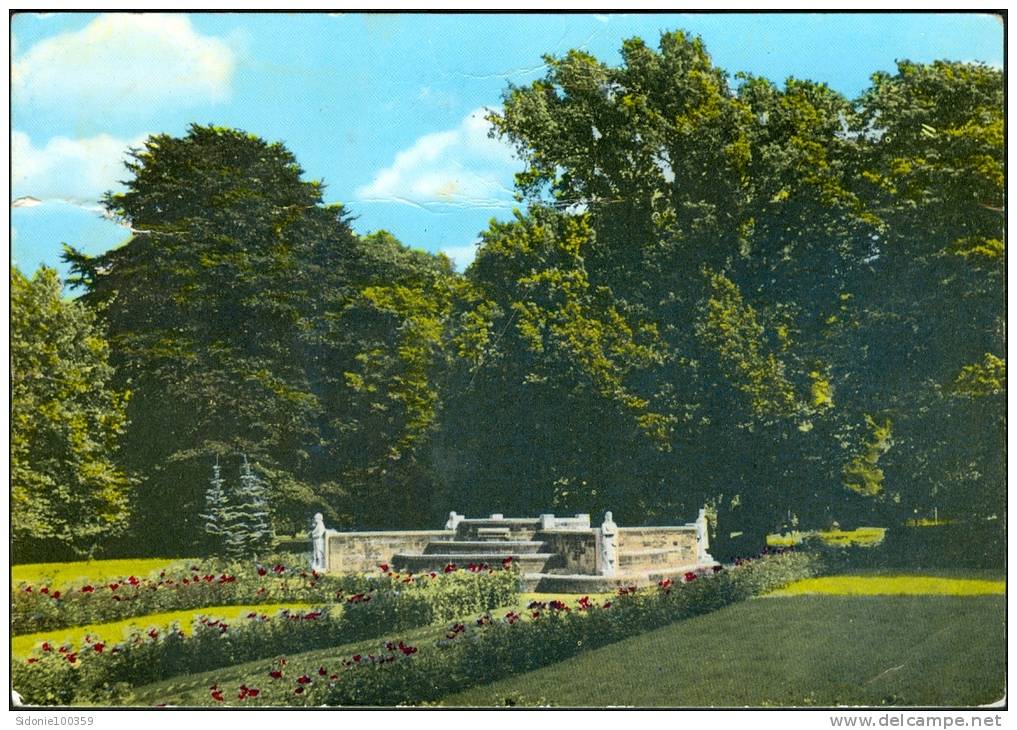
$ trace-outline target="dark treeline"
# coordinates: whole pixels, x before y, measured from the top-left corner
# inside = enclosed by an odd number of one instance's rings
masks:
[[[382,528],[434,527],[451,508],[464,513],[613,512],[621,524],[685,522],[709,504],[721,537],[784,527],[893,522],[932,511],[967,519],[1001,513],[1005,496],[1003,72],[980,64],[900,62],[895,73],[877,73],[858,99],[845,98],[822,83],[790,79],[784,85],[715,68],[700,41],[679,32],[663,35],[657,51],[637,39],[624,42],[620,67],[608,67],[582,51],[547,59],[547,76],[529,86],[508,89],[493,128],[524,160],[516,187],[527,211],[485,230],[475,262],[460,276],[445,257],[410,249],[384,232],[358,236],[344,207],[323,204],[321,183],[308,180],[287,148],[235,130],[194,125],[182,139],[156,134],[132,154],[126,193],[106,195],[104,206],[134,231],[128,243],[95,257],[65,249],[81,298],[64,302],[52,271],[28,279],[12,270],[12,514],[16,556],[56,555],[63,551],[170,555],[205,550],[200,512],[215,460],[229,478],[245,453],[269,486],[275,531],[301,531],[316,510],[336,527]]]

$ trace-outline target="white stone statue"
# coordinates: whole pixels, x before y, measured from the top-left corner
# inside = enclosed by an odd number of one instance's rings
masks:
[[[601,537],[601,565],[600,574],[607,576],[614,576],[617,571],[617,526],[613,520],[613,516],[611,511],[606,511],[604,521],[600,529]]]
[[[705,564],[715,562],[714,558],[709,554],[708,521],[706,515],[706,509],[702,507],[699,511],[697,519],[695,523],[697,544],[697,564]]]
[[[324,571],[326,567],[326,530],[321,512],[314,515],[314,523],[310,533],[312,545],[312,554],[311,569],[319,571]]]
[[[455,511],[450,511],[448,519],[445,525],[445,530],[456,530],[460,522],[462,522],[466,517],[462,515],[458,515]]]

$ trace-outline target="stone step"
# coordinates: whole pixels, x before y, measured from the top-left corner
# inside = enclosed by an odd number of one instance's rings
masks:
[[[411,553],[396,554],[392,559],[393,567],[398,571],[410,571],[417,573],[433,571],[440,572],[450,563],[464,568],[471,563],[478,564],[489,564],[492,568],[501,569],[503,559],[511,557],[514,565],[522,572],[543,572],[555,568],[561,559],[556,553],[530,553],[508,552],[498,553],[469,552],[465,553],[433,553],[429,554]]]
[[[502,556],[518,554],[547,553],[548,551],[546,543],[539,541],[507,540],[482,540],[478,541],[458,540],[433,540],[425,547],[424,554],[477,553]]]
[[[716,563],[709,563],[701,565],[692,564],[661,570],[643,570],[627,572],[623,571],[614,576],[604,576],[569,574],[554,574],[543,572],[524,572],[521,578],[522,591],[533,592],[583,594],[616,592],[618,588],[632,586],[639,588],[657,585],[660,580],[667,579],[680,581],[686,572],[701,570],[712,570]]]

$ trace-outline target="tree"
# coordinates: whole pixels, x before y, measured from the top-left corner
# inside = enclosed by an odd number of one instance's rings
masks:
[[[263,480],[255,474],[245,454],[240,469],[240,478],[236,487],[227,491],[225,516],[224,546],[226,554],[233,558],[257,558],[259,554],[264,554],[271,549],[273,534],[270,523],[267,489]]]
[[[392,355],[403,351],[398,324],[381,332],[350,332],[351,312],[369,300],[371,288],[397,286],[419,291],[451,273],[447,260],[409,250],[384,232],[362,238],[354,235],[343,207],[323,204],[321,182],[302,180],[302,171],[287,148],[237,130],[193,125],[186,136],[155,135],[131,155],[126,193],[106,195],[105,208],[131,226],[134,234],[126,244],[93,258],[69,248],[65,251],[86,304],[97,308],[108,326],[118,383],[135,391],[123,463],[146,477],[138,489],[134,532],[137,549],[146,549],[154,532],[166,537],[162,552],[199,549],[196,539],[202,533],[205,471],[209,457],[248,453],[269,481],[272,520],[279,533],[302,529],[308,515],[321,510],[333,524],[354,524],[355,508],[371,499],[382,503],[411,484],[428,482],[414,469],[364,488],[363,453],[353,448],[350,429],[360,429],[360,442],[374,437],[383,452],[406,434],[396,425],[372,437],[370,429],[375,401],[362,396],[344,374],[353,373],[380,347]],[[382,400],[407,382],[395,372],[378,386]],[[172,527],[164,523],[165,514],[174,514]]]
[[[56,272],[43,267],[29,280],[13,266],[11,270],[11,526],[15,559],[59,559],[71,554],[93,556],[124,530],[129,516],[130,478],[115,464],[126,424],[125,409],[130,392],[114,387],[109,347],[93,313],[82,304],[64,299]]]
[[[645,473],[653,470],[656,450],[665,447],[672,422],[651,407],[642,377],[661,360],[655,329],[633,321],[606,288],[593,286],[585,269],[585,253],[596,243],[585,216],[569,216],[548,208],[534,208],[509,223],[493,223],[485,234],[454,314],[448,349],[452,361],[446,371],[440,435],[435,450],[436,467],[446,479],[444,501],[461,511],[507,511],[516,512],[614,509],[627,520],[643,510],[660,509],[652,494],[657,483]]]
[[[218,459],[213,467],[213,474],[205,498],[205,512],[199,516],[205,520],[205,532],[209,537],[213,546],[218,549],[224,549],[227,530],[229,504],[221,473]]]

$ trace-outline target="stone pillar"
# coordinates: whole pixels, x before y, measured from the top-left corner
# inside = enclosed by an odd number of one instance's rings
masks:
[[[501,513],[495,513],[490,515],[490,520],[503,520],[505,516]]]
[[[539,514],[540,524],[540,528],[545,530],[548,529],[553,529],[555,526],[555,514]]]
[[[714,558],[709,554],[708,521],[706,515],[706,509],[702,507],[699,511],[697,519],[695,523],[697,544],[697,564],[711,564],[716,562]]]
[[[320,513],[315,513],[313,520],[313,526],[310,532],[311,546],[311,569],[324,573],[327,569],[326,529],[323,522],[323,515]]]
[[[614,522],[612,512],[607,510],[602,526],[600,528],[600,574],[606,576],[614,576],[617,572],[617,526]]]

